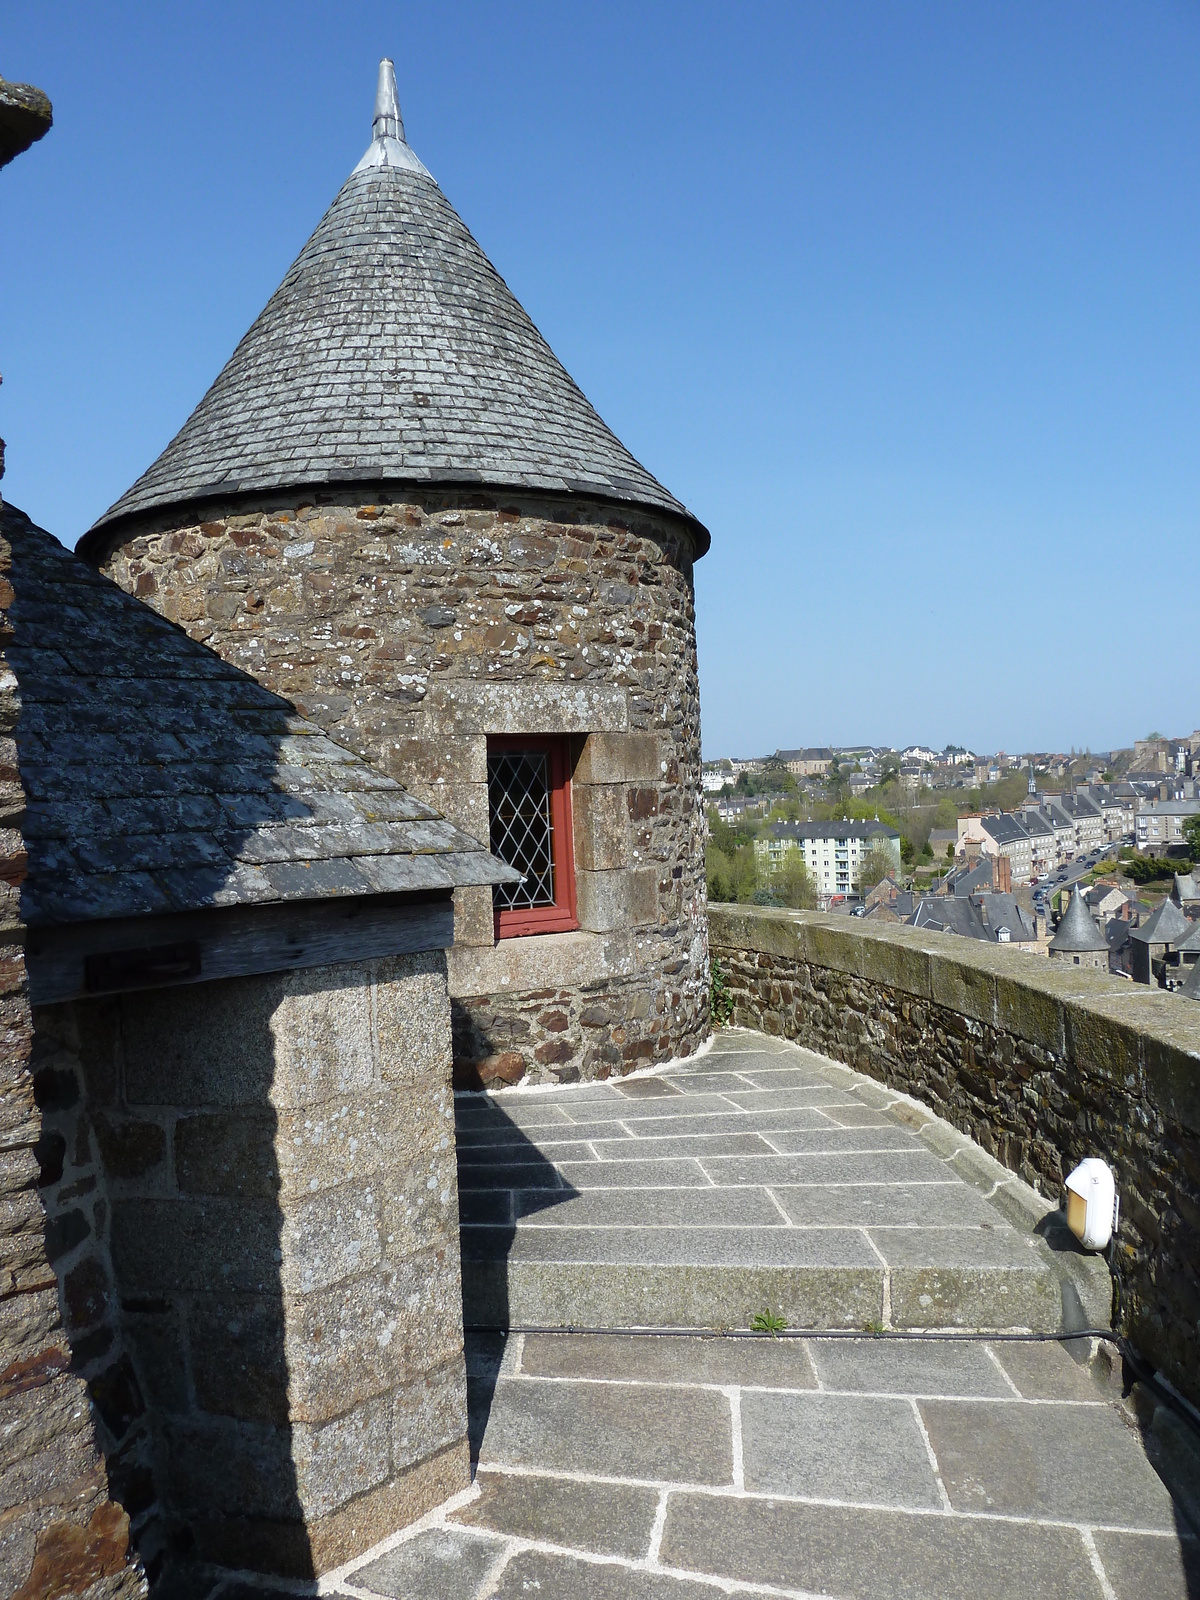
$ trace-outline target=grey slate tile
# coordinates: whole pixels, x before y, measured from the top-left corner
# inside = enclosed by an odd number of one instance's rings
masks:
[[[214,483],[235,483],[243,491],[289,484],[350,479],[420,481],[434,475],[463,481],[562,489],[639,503],[686,516],[686,512],[620,444],[580,393],[428,174],[377,165],[352,173],[270,301],[191,416],[160,457],[96,526],[136,510],[200,497]],[[425,395],[419,411],[409,411],[408,395]],[[330,275],[336,275],[340,294],[329,294]]]

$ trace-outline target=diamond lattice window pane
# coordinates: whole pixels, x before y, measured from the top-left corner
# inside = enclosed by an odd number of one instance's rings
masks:
[[[488,768],[491,851],[525,875],[524,883],[496,887],[496,903],[499,909],[522,909],[554,905],[553,834],[547,753],[534,751],[513,751],[488,755]]]

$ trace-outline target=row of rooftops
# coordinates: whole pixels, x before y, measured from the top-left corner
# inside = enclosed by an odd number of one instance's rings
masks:
[[[778,840],[847,842],[853,839],[863,841],[875,838],[899,840],[900,832],[876,820],[854,821],[846,819],[839,821],[801,823],[780,822],[770,825],[766,831],[772,837]]]

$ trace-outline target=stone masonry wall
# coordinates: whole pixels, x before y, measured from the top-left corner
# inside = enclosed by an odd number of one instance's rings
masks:
[[[81,1064],[87,1115],[100,1153],[109,1198],[111,1271],[85,1292],[114,1309],[129,1366],[127,1389],[144,1403],[146,1476],[157,1504],[140,1538],[170,1563],[198,1561],[304,1577],[342,1562],[469,1483],[448,1012],[443,954],[438,952],[257,978],[244,978],[39,1009],[38,1030],[59,1039]]]
[[[903,927],[858,928],[840,916],[710,906],[712,954],[732,989],[734,1022],[795,1040],[915,1096],[1055,1202],[1061,1199],[1064,1178],[1082,1157],[1098,1154],[1114,1167],[1121,1203],[1121,1223],[1112,1260],[1119,1293],[1119,1325],[1183,1392],[1200,1402],[1200,1006],[1187,1000],[1024,954]]]
[[[208,507],[185,524],[169,512],[126,532],[103,565],[116,580],[262,681],[478,838],[489,837],[485,744],[488,733],[572,735],[576,870],[580,933],[503,941],[521,949],[494,956],[491,892],[477,889],[456,892],[456,945],[449,962],[462,1081],[504,1082],[604,1076],[692,1050],[707,1033],[707,959],[691,536],[676,521],[569,499],[410,489],[375,502],[341,487],[299,501],[246,500]]]
[[[19,895],[26,862],[21,830],[24,803],[13,736],[20,710],[15,677],[0,659],[0,1592],[17,1600],[40,1600],[86,1594],[90,1600],[130,1600],[145,1594],[145,1577],[130,1556],[128,1507],[136,1512],[147,1487],[138,1469],[138,1409],[105,1293],[107,1211],[90,1138],[78,1112],[78,1084],[51,1038],[34,1029],[25,974]],[[12,599],[9,547],[0,539],[0,647],[12,638],[6,614]]]

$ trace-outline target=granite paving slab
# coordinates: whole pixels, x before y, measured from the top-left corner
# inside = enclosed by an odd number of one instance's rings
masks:
[[[963,1396],[983,1398],[1011,1398],[1015,1392],[994,1358],[990,1347],[982,1343],[876,1339],[864,1340],[824,1340],[816,1338],[806,1342],[823,1388],[831,1390],[890,1395]]]
[[[880,1183],[946,1182],[947,1166],[930,1152],[920,1148],[854,1154],[830,1153],[707,1158],[702,1168],[712,1183],[765,1186],[814,1184],[821,1185]]]
[[[1065,1348],[1056,1343],[1012,1343],[996,1343],[989,1348],[1018,1395],[1029,1400],[1093,1400],[1097,1398],[1096,1383],[1089,1369],[1077,1363]]]
[[[585,1550],[597,1554],[639,1558],[648,1553],[659,1500],[657,1490],[616,1483],[579,1482],[532,1473],[497,1473],[481,1468],[476,1480],[480,1496],[454,1516],[459,1524]]]
[[[599,1329],[748,1327],[753,1318],[767,1310],[794,1328],[860,1328],[880,1323],[885,1309],[883,1271],[878,1265],[777,1265],[580,1262],[576,1263],[495,1257],[475,1259],[464,1251],[462,1266],[463,1293],[468,1325],[477,1328],[500,1326]]]
[[[480,1466],[526,1466],[645,1482],[654,1480],[718,1485],[732,1483],[732,1422],[729,1400],[721,1393],[707,1389],[562,1380],[507,1379],[502,1375],[496,1387],[480,1457]]]
[[[529,1228],[734,1227],[786,1228],[788,1220],[766,1191],[759,1189],[715,1188],[647,1188],[631,1190],[589,1189],[545,1208],[543,1195],[535,1190],[528,1198],[540,1208],[526,1218],[524,1208],[526,1197],[518,1190],[515,1195],[515,1212]]]
[[[1064,1384],[1059,1397],[1024,1399],[997,1361],[1015,1346],[974,1339],[545,1334],[485,1335],[468,1341],[467,1370],[479,1441],[475,1486],[327,1583],[334,1594],[466,1600],[716,1600],[721,1593],[747,1600],[966,1600],[1178,1600],[1195,1593],[1197,1545],[1182,1515],[1158,1484],[1112,1388],[1095,1381],[1056,1346],[1020,1346],[1062,1358],[1030,1363],[1038,1389]],[[1049,1481],[1055,1451],[1071,1486],[1066,1499]],[[978,1509],[971,1499],[982,1491],[1004,1509]],[[1089,1399],[1073,1399],[1080,1378]]]
[[[1195,1600],[1200,1594],[1200,1544],[1195,1539],[1156,1536],[1142,1533],[1101,1531],[1095,1532],[1094,1541],[1115,1600]]]
[[[356,1588],[394,1600],[429,1600],[436,1595],[439,1600],[475,1600],[485,1579],[503,1553],[503,1544],[497,1539],[444,1527],[430,1529],[391,1551],[356,1568],[353,1580]]]
[[[955,1181],[937,1184],[879,1184],[793,1187],[772,1184],[769,1193],[796,1226],[855,1226],[874,1229],[878,1226],[944,1227],[948,1226],[976,1228],[985,1223],[995,1226],[996,1212],[984,1199]],[[754,1193],[753,1188],[721,1192]]]
[[[1107,1600],[1083,1538],[1078,1530],[866,1509],[683,1493],[671,1495],[659,1557],[673,1568],[846,1600],[988,1600]]]
[[[943,1497],[914,1405],[900,1399],[817,1393],[798,1395],[753,1392],[741,1395],[740,1414],[745,1489],[812,1499],[830,1499],[900,1507],[942,1509]]]
[[[795,1339],[738,1340],[719,1337],[533,1334],[524,1336],[521,1351],[521,1371],[532,1376],[610,1379],[618,1372],[625,1381],[672,1382],[685,1385],[737,1385],[752,1388],[777,1388],[803,1391],[816,1388],[817,1382],[807,1341]]]
[[[654,1573],[608,1562],[583,1560],[553,1552],[528,1550],[515,1555],[494,1592],[494,1600],[717,1600],[719,1593],[711,1585],[660,1572]],[[769,1596],[740,1589],[739,1600],[770,1600]]]
[[[1168,1531],[1177,1525],[1171,1497],[1146,1458],[1136,1435],[1128,1428],[1113,1428],[1114,1412],[1100,1403],[1012,1403],[993,1401],[921,1400],[917,1402],[954,1510],[1035,1516]]]

